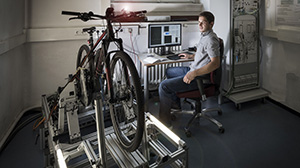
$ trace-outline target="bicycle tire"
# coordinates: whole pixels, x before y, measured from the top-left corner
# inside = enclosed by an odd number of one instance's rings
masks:
[[[91,103],[92,99],[93,86],[92,79],[93,70],[92,66],[93,61],[88,59],[92,59],[93,58],[89,58],[83,63],[82,62],[84,58],[90,51],[89,47],[88,46],[84,44],[79,49],[77,56],[76,66],[76,70],[78,69],[81,64],[81,68],[76,79],[76,83],[75,84],[77,91],[76,90],[79,99],[81,103],[85,106],[87,106]]]
[[[110,110],[111,118],[114,130],[117,137],[122,147],[131,152],[137,149],[141,142],[143,134],[145,124],[144,107],[144,102],[142,94],[141,82],[137,71],[133,62],[129,55],[122,51],[117,51],[113,57],[111,63],[111,77],[112,85],[110,91],[110,97],[114,103],[110,103]],[[136,127],[131,124],[131,123],[136,120]],[[121,70],[117,69],[121,67]],[[116,71],[119,70],[119,72]]]
[[[84,44],[85,45],[83,45],[80,47],[77,55],[76,68],[77,69],[81,63],[84,56],[88,54],[90,50],[88,46]],[[82,54],[86,53],[85,54],[85,55]]]

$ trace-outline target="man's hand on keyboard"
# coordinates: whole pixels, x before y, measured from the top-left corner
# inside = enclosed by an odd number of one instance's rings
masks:
[[[189,58],[189,54],[185,53],[182,53],[178,54],[179,58],[182,59],[188,59]]]
[[[185,52],[181,53],[177,55],[182,59],[190,59],[194,58],[194,54]]]

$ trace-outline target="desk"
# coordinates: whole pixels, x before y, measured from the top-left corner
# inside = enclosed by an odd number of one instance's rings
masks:
[[[144,108],[145,106],[145,111],[148,111],[149,90],[148,72],[148,68],[155,65],[168,64],[176,63],[189,62],[194,60],[192,59],[185,59],[171,60],[167,58],[166,59],[167,55],[165,56],[160,56],[156,54],[152,53],[151,54],[147,53],[142,53],[144,54],[139,54],[138,57],[139,60],[142,64],[144,72],[143,71],[144,79],[144,99],[145,103]],[[149,58],[153,58],[159,60],[159,61],[152,63],[148,62],[147,59],[150,56],[148,55],[152,55],[153,56]],[[179,51],[175,53],[181,53],[185,51],[183,51]]]

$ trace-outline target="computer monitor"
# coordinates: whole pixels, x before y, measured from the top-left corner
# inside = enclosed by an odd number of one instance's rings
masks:
[[[166,55],[171,54],[170,47],[173,46],[180,46],[181,44],[181,37],[182,27],[180,23],[174,23],[172,24],[149,24],[148,29],[148,48],[154,48],[158,47],[157,54],[162,55]],[[168,47],[170,48],[166,50],[166,47]]]

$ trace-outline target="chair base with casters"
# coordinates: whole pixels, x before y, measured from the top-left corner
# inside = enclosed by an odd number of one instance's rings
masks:
[[[192,116],[185,127],[185,133],[187,137],[190,137],[191,135],[190,127],[194,122],[197,119],[203,118],[206,119],[217,126],[220,134],[225,132],[225,130],[220,122],[205,113],[216,112],[219,114],[217,115],[222,115],[222,110],[219,108],[206,108],[202,109],[201,106],[201,101],[204,101],[200,98],[196,96],[199,95],[199,92],[195,91],[189,91],[191,92],[177,93],[177,96],[180,98],[186,98],[190,99],[195,100],[195,106],[194,108],[193,104],[187,101],[192,106],[192,110],[185,110],[171,109],[172,118],[173,120],[176,118],[175,114],[188,114],[192,115]],[[195,95],[193,96],[187,96],[185,95]]]

